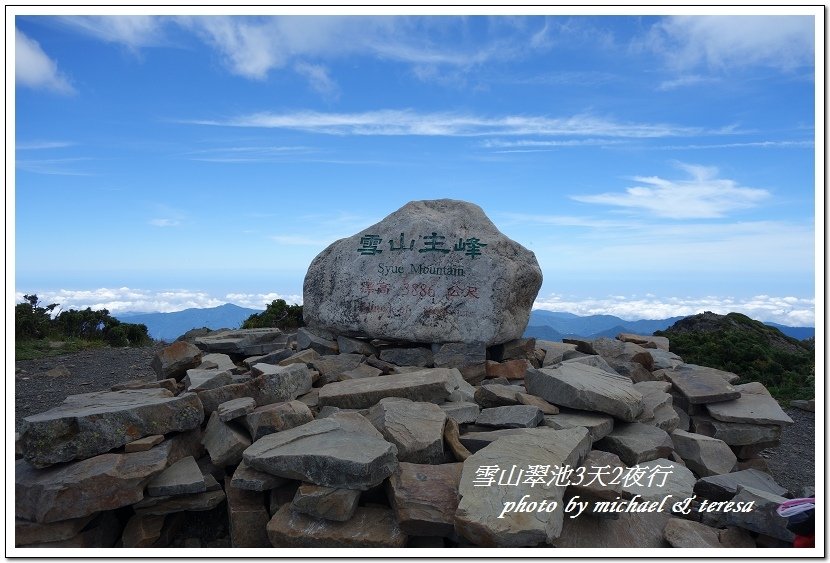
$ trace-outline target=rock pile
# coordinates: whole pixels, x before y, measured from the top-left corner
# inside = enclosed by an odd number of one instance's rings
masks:
[[[152,361],[159,381],[117,385],[113,391],[70,396],[57,408],[25,419],[15,471],[15,545],[23,547],[124,547],[205,546],[181,533],[185,513],[225,506],[231,547],[473,547],[477,546],[636,547],[744,547],[785,545],[793,538],[774,508],[797,491],[785,491],[768,474],[760,450],[778,444],[783,426],[792,422],[760,383],[735,384],[736,375],[686,363],[669,351],[666,340],[634,335],[559,343],[519,339],[492,345],[455,343],[417,344],[301,328],[295,336],[276,331],[224,331],[173,344]]]

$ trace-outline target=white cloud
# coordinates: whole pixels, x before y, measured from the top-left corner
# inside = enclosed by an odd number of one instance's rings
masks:
[[[69,147],[74,145],[74,143],[59,141],[31,141],[29,142],[16,143],[15,149],[20,150],[43,150]]]
[[[39,44],[15,28],[15,74],[16,84],[35,89],[41,89],[55,92],[61,94],[74,94],[75,90],[64,75],[58,70],[57,63],[50,58],[41,48]]]
[[[659,297],[649,294],[642,296],[610,296],[602,298],[571,298],[561,295],[553,294],[546,297],[538,297],[534,304],[533,308],[559,312],[567,312],[583,316],[601,314],[613,315],[626,320],[657,319],[698,314],[707,311],[722,314],[737,312],[765,322],[774,322],[790,326],[815,326],[815,300],[789,296],[781,297],[762,295],[745,298],[738,298],[715,296],[693,297]]]
[[[140,15],[120,16],[105,15],[101,16],[66,16],[59,18],[61,22],[79,31],[102,41],[124,45],[134,52],[143,47],[156,46],[164,43],[163,28],[164,18],[156,16]]]
[[[589,115],[577,115],[560,118],[543,116],[513,115],[494,117],[449,112],[421,113],[410,109],[398,110],[389,109],[355,113],[329,113],[313,111],[282,113],[261,112],[224,120],[189,120],[185,123],[218,126],[291,129],[331,135],[424,136],[484,136],[507,135],[570,136],[601,136],[627,138],[649,138],[698,135],[707,132],[700,128],[654,123],[626,123]]]
[[[91,176],[95,174],[87,171],[80,170],[76,167],[76,163],[92,160],[88,157],[71,157],[69,158],[43,159],[31,159],[15,160],[15,166],[19,169],[34,173],[49,175],[84,176]]]
[[[302,295],[292,294],[286,295],[272,292],[270,293],[229,293],[224,296],[228,302],[244,307],[264,310],[272,301],[279,299],[285,300],[288,305],[302,304],[303,300]]]
[[[119,288],[100,288],[92,290],[82,290],[62,289],[55,291],[34,291],[42,303],[58,303],[61,310],[93,308],[93,310],[106,309],[112,314],[127,312],[171,312],[191,308],[205,308],[218,306],[228,302],[213,296],[206,292],[179,289],[156,291],[123,287]],[[23,293],[15,292],[17,301],[23,301]]]
[[[695,86],[703,84],[709,84],[717,81],[715,78],[698,75],[686,75],[670,80],[663,81],[659,84],[657,89],[661,91],[669,91],[683,87],[691,86]]]
[[[668,145],[654,147],[655,149],[666,150],[688,150],[711,149],[736,148],[813,148],[816,144],[811,140],[789,141],[780,140],[782,141],[765,141],[706,144]]]
[[[312,64],[304,62],[299,62],[294,65],[295,71],[307,79],[311,88],[326,98],[331,99],[336,98],[339,94],[339,88],[329,75],[328,71],[324,66]]]
[[[715,218],[723,217],[730,211],[753,207],[770,196],[769,190],[743,187],[733,180],[717,178],[717,168],[682,163],[678,165],[692,177],[688,180],[669,180],[658,177],[637,177],[633,178],[641,185],[627,188],[624,193],[607,193],[583,196],[570,196],[575,200],[580,202],[607,205],[648,212],[656,216],[676,219]]]
[[[179,220],[164,218],[156,218],[150,220],[149,223],[150,224],[157,227],[176,227],[181,226],[181,222]]]
[[[792,16],[770,15],[745,16],[674,16],[663,19],[652,28],[649,38],[651,46],[665,57],[668,65],[679,70],[704,67],[713,70],[720,71],[749,66],[764,66],[784,70],[792,70],[801,66],[814,64],[814,20],[812,16]]]

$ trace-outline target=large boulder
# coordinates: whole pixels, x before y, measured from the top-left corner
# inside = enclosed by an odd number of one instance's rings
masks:
[[[411,202],[379,222],[350,237],[334,242],[313,260],[304,280],[304,320],[309,326],[348,335],[363,335],[383,339],[430,343],[437,342],[476,342],[492,345],[520,338],[527,324],[531,308],[542,282],[541,270],[533,253],[501,233],[478,206],[467,202],[444,199]]]

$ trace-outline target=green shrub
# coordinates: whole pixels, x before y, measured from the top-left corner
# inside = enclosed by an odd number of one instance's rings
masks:
[[[283,299],[277,299],[267,306],[264,312],[252,315],[244,321],[241,328],[245,329],[260,328],[269,328],[294,329],[304,326],[302,305],[288,305]]]

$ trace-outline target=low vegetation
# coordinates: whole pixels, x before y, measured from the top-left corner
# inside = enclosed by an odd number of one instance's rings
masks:
[[[267,306],[264,312],[251,315],[248,319],[244,321],[241,327],[243,329],[266,328],[294,329],[304,326],[302,305],[288,305],[285,300],[277,299]]]
[[[124,323],[110,316],[109,311],[105,309],[93,311],[90,307],[83,310],[70,309],[56,313],[59,304],[41,305],[37,295],[24,295],[24,302],[15,305],[15,356],[17,360],[32,359],[78,351],[87,348],[109,346],[117,347],[132,346],[144,346],[153,343],[144,324]]]
[[[742,377],[738,383],[757,381],[765,385],[772,395],[783,401],[814,398],[815,392],[815,352],[813,339],[801,341],[786,336],[777,329],[738,313],[730,313],[724,316],[706,313],[683,319],[667,329],[653,334],[669,338],[671,351],[682,357],[685,362],[730,371]]]

